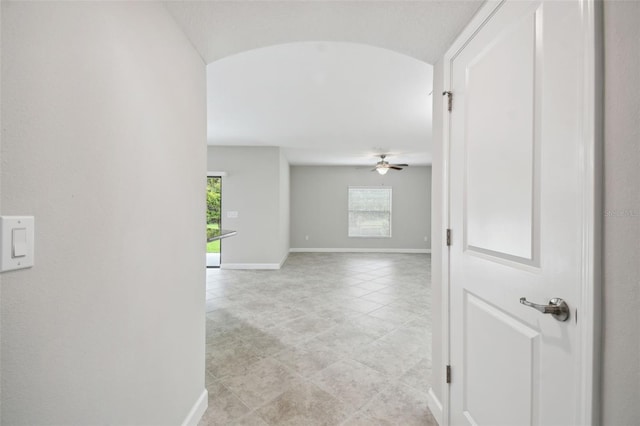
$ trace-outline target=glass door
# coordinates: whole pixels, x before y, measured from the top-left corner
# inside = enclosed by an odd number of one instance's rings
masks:
[[[221,239],[210,241],[218,232],[221,228],[221,190],[222,178],[218,176],[207,176],[207,210],[206,214],[207,224],[207,243],[206,264],[207,268],[219,268],[221,256]]]

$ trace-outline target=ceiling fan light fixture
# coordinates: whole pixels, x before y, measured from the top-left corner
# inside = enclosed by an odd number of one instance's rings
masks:
[[[377,171],[381,175],[385,175],[390,169],[399,170],[403,170],[403,167],[407,167],[409,164],[392,164],[385,160],[386,154],[379,155],[380,159],[375,166],[371,171]]]

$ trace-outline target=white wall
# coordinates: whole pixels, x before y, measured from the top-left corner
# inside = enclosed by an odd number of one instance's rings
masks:
[[[430,248],[431,238],[431,167],[410,166],[401,171],[390,171],[384,176],[371,172],[371,167],[327,166],[291,166],[291,249],[396,249],[425,250]],[[348,186],[392,186],[392,238],[348,238]]]
[[[213,171],[223,171],[228,173],[222,179],[222,228],[237,231],[237,235],[223,240],[221,252],[221,268],[251,268],[260,267],[269,269],[278,268],[288,254],[288,241],[284,241],[289,225],[286,219],[286,212],[289,208],[287,200],[288,194],[283,192],[289,183],[284,181],[288,178],[288,164],[277,147],[238,147],[208,146],[208,170]],[[238,218],[228,218],[228,211],[238,212]]]
[[[604,208],[604,287],[602,409],[602,424],[610,426],[639,424],[640,418],[640,197],[640,79],[640,2],[605,1],[604,6],[605,85],[604,164],[605,185]]]
[[[1,156],[2,148],[2,138],[3,133],[1,130],[3,129],[2,124],[2,114],[0,114],[0,212],[2,212],[2,189],[1,191],[2,185],[2,154]],[[0,424],[2,421],[2,385],[1,387],[2,379],[2,340],[0,335]],[[0,49],[2,45],[2,0],[0,0]],[[2,56],[0,52],[0,103],[2,98]],[[0,273],[0,321],[2,317],[2,301],[1,297],[2,291],[2,276]],[[1,330],[1,322],[0,324],[0,332]]]
[[[2,2],[2,213],[36,216],[35,267],[2,274],[2,425],[75,424],[181,424],[204,391],[204,320],[205,126],[205,67],[197,54],[160,4],[144,2]]]
[[[280,174],[279,179],[279,219],[280,241],[280,250],[284,257],[289,253],[290,247],[290,165],[281,150],[280,152],[279,161],[280,159],[279,170]]]
[[[442,402],[444,379],[444,362],[442,356],[443,331],[442,326],[442,294],[444,290],[442,284],[442,264],[443,258],[442,254],[445,249],[445,228],[446,222],[443,216],[444,195],[443,190],[444,179],[443,172],[443,144],[436,141],[442,141],[443,124],[443,96],[444,60],[440,60],[434,67],[433,95],[433,140],[437,142],[433,144],[432,185],[432,219],[431,223],[432,235],[432,296],[431,301],[432,323],[432,362],[431,395],[435,397],[440,404]]]
[[[640,138],[640,84],[638,77],[640,71],[640,2],[604,1],[604,70],[605,78],[604,129],[604,198],[603,285],[602,400],[602,425],[623,426],[637,424],[640,417],[640,327],[640,200],[640,152],[638,145]],[[432,302],[434,307],[433,320],[433,372],[443,371],[437,330],[441,329],[441,319],[435,310],[441,304],[441,293],[435,289],[441,289],[441,267],[437,260],[439,254],[437,248],[432,255],[433,262],[432,271],[433,287]],[[443,201],[442,194],[438,192],[441,166],[441,157],[434,147],[434,183],[433,202],[436,207]],[[434,99],[434,145],[441,139],[442,121],[435,116],[441,109],[441,98],[437,95]],[[441,93],[442,62],[434,67],[434,93]],[[442,228],[442,218],[436,214],[440,208],[434,208],[434,229]],[[434,392],[441,401],[443,389],[434,378]],[[443,249],[442,240],[438,245],[434,231],[434,246]]]

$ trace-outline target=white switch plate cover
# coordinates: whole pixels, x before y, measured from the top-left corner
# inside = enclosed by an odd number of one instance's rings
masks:
[[[0,216],[0,271],[7,271],[32,267],[34,264],[34,216]],[[24,256],[14,257],[13,235],[15,229],[26,229],[26,248]]]
[[[227,214],[227,218],[238,218],[238,211],[228,211]]]

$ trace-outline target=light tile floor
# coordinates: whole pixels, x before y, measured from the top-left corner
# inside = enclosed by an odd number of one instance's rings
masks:
[[[437,425],[427,407],[427,394],[431,373],[430,256],[421,254],[339,253],[292,253],[279,271],[260,271],[207,269],[207,321],[206,384],[209,394],[209,407],[199,425]]]

